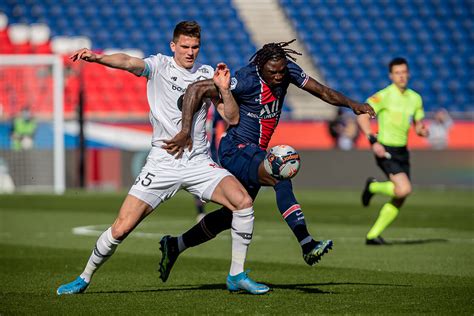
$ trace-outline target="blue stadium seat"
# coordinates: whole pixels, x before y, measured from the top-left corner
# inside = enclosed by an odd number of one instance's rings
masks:
[[[342,0],[338,1],[308,0],[293,1],[289,0],[280,0],[281,5],[296,27],[298,35],[312,55],[312,60],[319,66],[329,85],[336,88],[341,87],[341,91],[354,91],[353,85],[347,78],[348,76],[362,81],[358,93],[366,97],[388,84],[387,71],[387,64],[393,57],[400,56],[408,58],[412,75],[412,85],[423,94],[427,111],[431,111],[442,106],[450,107],[449,100],[457,102],[455,106],[457,111],[461,110],[473,109],[474,84],[473,80],[474,58],[474,36],[472,32],[474,25],[474,7],[470,0],[415,0],[408,2],[404,0],[383,1],[363,0]]]

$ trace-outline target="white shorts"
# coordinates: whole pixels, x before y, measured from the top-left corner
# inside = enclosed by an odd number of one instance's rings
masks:
[[[155,208],[162,202],[172,197],[181,189],[185,190],[203,200],[209,201],[215,189],[221,180],[227,176],[231,176],[231,173],[221,167],[208,156],[199,157],[199,159],[185,162],[175,159],[169,155],[158,157],[155,155],[150,154],[145,165],[128,193],[134,196]]]

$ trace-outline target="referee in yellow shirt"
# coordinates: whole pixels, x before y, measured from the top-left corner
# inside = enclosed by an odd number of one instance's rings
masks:
[[[388,177],[388,181],[379,182],[373,177],[368,177],[362,196],[362,205],[368,206],[373,195],[380,194],[388,196],[392,198],[390,202],[384,204],[375,223],[368,233],[366,241],[366,245],[380,245],[389,244],[380,235],[393,221],[397,216],[406,198],[411,192],[409,152],[406,148],[409,129],[413,121],[417,135],[424,137],[428,136],[428,130],[422,121],[424,114],[422,100],[420,95],[407,87],[409,76],[408,62],[402,58],[394,58],[389,65],[389,74],[392,84],[374,94],[367,101],[374,109],[377,115],[378,125],[378,135],[372,131],[368,114],[364,114],[357,117],[358,124],[367,137],[374,153],[377,164]]]

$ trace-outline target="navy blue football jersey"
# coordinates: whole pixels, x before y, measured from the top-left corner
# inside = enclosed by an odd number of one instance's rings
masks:
[[[266,150],[280,118],[284,98],[290,83],[294,84],[300,88],[304,86],[310,77],[296,64],[292,61],[288,61],[288,70],[282,83],[278,86],[271,89],[263,80],[258,73],[256,65],[252,63],[238,70],[231,79],[231,87],[232,93],[236,101],[240,108],[240,120],[238,124],[230,127],[227,133],[238,144],[253,143],[258,145],[261,149]]]

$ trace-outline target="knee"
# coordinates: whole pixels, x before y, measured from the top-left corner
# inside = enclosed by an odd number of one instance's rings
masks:
[[[394,190],[395,196],[397,198],[402,199],[400,198],[405,198],[412,193],[412,189],[411,185],[407,184],[407,185],[400,186],[396,186]]]
[[[239,210],[248,208],[252,207],[253,203],[253,201],[252,199],[247,192],[241,191],[235,200],[234,206],[236,210]]]
[[[125,239],[132,230],[131,228],[127,226],[124,222],[119,219],[112,225],[112,236],[114,239],[121,240]]]

